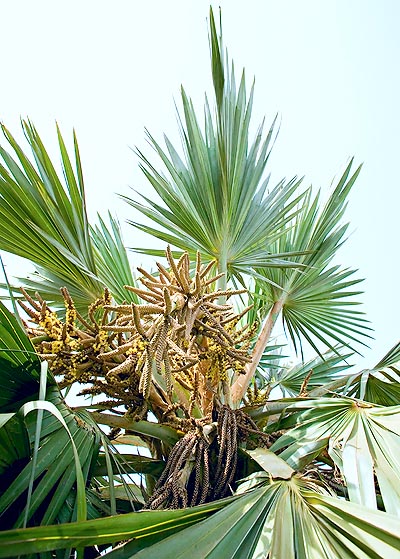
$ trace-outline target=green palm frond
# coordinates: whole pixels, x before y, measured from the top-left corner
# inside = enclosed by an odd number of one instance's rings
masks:
[[[400,404],[400,343],[397,343],[372,369],[366,369],[353,376],[348,380],[344,393],[349,396],[385,406],[391,406]]]
[[[70,159],[61,133],[57,126],[58,140],[64,181],[60,179],[39,135],[31,122],[23,121],[22,126],[35,161],[35,166],[7,129],[2,125],[3,133],[16,155],[16,159],[0,146],[0,152],[3,162],[0,168],[0,249],[7,251],[30,260],[36,265],[36,272],[27,278],[20,278],[21,283],[29,290],[40,292],[43,298],[59,306],[63,303],[59,288],[67,287],[79,311],[85,315],[88,304],[102,295],[104,286],[109,286],[117,300],[133,300],[131,295],[122,288],[124,284],[134,282],[118,223],[110,215],[111,231],[100,218],[100,226],[90,227],[87,217],[84,183],[78,144],[74,133],[74,162]]]
[[[398,342],[379,362],[375,365],[374,370],[381,370],[389,368],[398,373],[399,372],[400,354],[400,342]]]
[[[32,344],[17,320],[9,310],[0,301],[0,413],[13,412],[26,402],[30,400],[38,398],[39,382],[40,361]]]
[[[74,439],[77,455],[85,484],[96,459],[100,444],[98,429],[93,431],[85,421],[83,413],[75,414],[65,405],[56,387],[51,387],[46,394],[46,400],[49,406],[54,406],[56,411],[63,416],[68,431],[56,420],[52,413],[45,412],[42,423],[40,445],[33,473],[33,461],[28,459],[11,465],[15,475],[5,488],[3,484],[10,472],[6,471],[1,481],[2,489],[0,503],[0,515],[3,527],[22,527],[25,514],[25,501],[32,473],[35,484],[28,512],[28,518],[32,524],[51,524],[58,521],[62,518],[64,522],[70,522],[76,518],[78,504],[76,491],[74,487],[77,481],[76,461],[70,438]],[[25,418],[31,447],[34,445],[36,419],[33,413]],[[41,409],[41,402],[36,409]],[[24,405],[36,404],[32,402]]]
[[[282,348],[287,346],[283,344],[279,344],[271,345],[273,344],[266,346],[266,347],[258,365],[258,371],[266,377],[267,382],[272,382],[273,377],[276,377],[277,371],[282,371],[287,369],[282,362],[285,358],[286,360],[290,356],[282,354]]]
[[[77,464],[82,468],[84,479],[88,477],[98,454],[100,442],[99,429],[84,412],[74,413],[64,402],[51,374],[48,379],[45,401],[38,401],[40,359],[32,352],[33,348],[23,329],[7,309],[0,302],[0,384],[1,388],[0,409],[0,515],[3,528],[24,525],[25,519],[31,520],[32,524],[40,523],[47,524],[63,519],[68,522],[77,517],[77,510],[85,509],[83,478],[79,492],[83,493],[79,502],[75,485],[78,479]],[[37,437],[37,417],[40,413],[40,443]],[[27,498],[31,481],[35,481],[31,497]],[[37,452],[36,460],[32,459],[32,452]],[[39,410],[38,414],[32,414],[33,410]]]
[[[340,354],[340,350],[336,348],[336,352],[328,351],[321,356],[317,356],[305,362],[301,362],[291,366],[269,369],[263,371],[269,379],[269,383],[272,389],[277,388],[281,390],[284,397],[294,397],[300,394],[302,390],[309,392],[317,387],[325,385],[333,381],[343,374],[351,365],[347,363],[347,359],[353,354]],[[262,369],[262,361],[260,361],[260,366]]]
[[[296,423],[296,427],[291,428],[270,447],[275,452],[284,449],[279,456],[285,460],[295,469],[302,467],[325,448],[333,461],[340,470],[346,483],[350,500],[370,508],[377,508],[375,476],[386,511],[397,516],[400,510],[400,406],[381,407],[345,398],[321,398],[298,401],[287,408],[286,412],[296,412],[279,425],[283,429]]]
[[[333,351],[336,343],[353,349],[354,344],[365,344],[362,339],[369,336],[369,328],[362,312],[356,310],[357,301],[353,299],[363,292],[353,289],[362,280],[353,278],[354,271],[331,264],[337,251],[344,241],[348,224],[342,224],[341,220],[347,204],[347,197],[359,173],[360,167],[351,175],[351,161],[324,206],[319,210],[319,192],[313,199],[311,189],[308,190],[300,211],[294,218],[290,228],[286,228],[274,245],[274,252],[304,251],[302,255],[293,259],[304,266],[300,269],[259,269],[259,274],[264,276],[266,280],[259,296],[263,296],[267,308],[279,301],[282,306],[282,313],[284,324],[296,349],[304,338],[320,354],[319,344],[325,345]]]
[[[19,529],[4,531],[0,531],[0,558],[10,559],[10,550],[17,555],[41,553],[44,558],[46,552],[54,550],[63,550],[69,547],[81,548],[89,546],[101,546],[105,544],[115,543],[132,538],[135,550],[145,548],[166,537],[206,518],[229,504],[236,497],[232,497],[203,505],[182,510],[144,511],[139,513],[134,513],[69,524],[36,527],[23,530]],[[126,552],[130,553],[131,544],[126,543]],[[113,553],[118,553],[120,548],[116,548]]]
[[[136,281],[129,261],[126,249],[123,243],[120,226],[117,220],[109,213],[110,229],[106,224],[99,214],[98,217],[99,225],[90,228],[91,239],[95,256],[97,274],[103,284],[107,286],[116,302],[121,303],[125,301],[138,303],[138,297],[132,292],[124,288],[125,285],[134,286]]]
[[[33,261],[39,267],[39,271],[47,270],[57,277],[65,286],[80,285],[83,297],[92,299],[101,292],[102,286],[95,276],[96,272],[93,250],[90,242],[79,153],[75,137],[76,175],[74,172],[61,133],[57,129],[66,189],[61,182],[42,142],[33,125],[29,122],[23,121],[23,129],[34,156],[36,168],[30,161],[7,129],[2,126],[3,133],[17,156],[17,161],[1,147],[0,154],[5,164],[0,166],[0,239],[1,249]]]
[[[9,557],[10,548],[17,554],[43,552],[70,546],[99,545],[133,537],[131,541],[105,555],[111,559],[127,559],[154,556],[172,559],[202,555],[211,558],[229,557],[233,559],[260,559],[267,555],[276,559],[329,559],[339,556],[344,559],[397,559],[400,542],[398,519],[392,515],[367,509],[356,504],[335,498],[314,481],[295,476],[288,480],[270,480],[269,476],[259,474],[259,482],[261,486],[232,500],[228,499],[214,503],[179,511],[150,511],[67,525],[32,528],[24,531],[18,530],[0,532],[0,557]]]
[[[283,181],[269,190],[269,181],[264,175],[270,152],[274,133],[274,123],[265,137],[262,123],[253,141],[250,140],[250,125],[254,90],[253,86],[247,98],[244,73],[237,89],[235,81],[233,64],[231,71],[223,59],[222,45],[217,35],[213,17],[211,13],[211,55],[216,104],[216,113],[214,119],[207,98],[205,105],[205,123],[202,129],[191,101],[182,88],[183,118],[180,122],[183,154],[183,159],[166,136],[166,150],[148,133],[148,140],[164,166],[164,172],[159,171],[142,152],[138,151],[142,170],[159,197],[160,203],[149,197],[142,196],[144,203],[125,196],[125,200],[153,222],[156,227],[132,221],[134,226],[176,247],[189,251],[192,255],[199,250],[204,261],[214,260],[219,269],[232,275],[247,274],[256,267],[277,266],[287,266],[291,255],[286,253],[276,254],[269,250],[269,246],[281,233],[284,226],[296,212],[296,205],[303,195],[295,195],[301,182],[295,178],[287,182]],[[139,252],[151,252],[146,249],[134,248]]]
[[[124,559],[161,556],[165,559],[177,559],[199,555],[212,559],[223,557],[234,559],[260,559],[267,557],[278,559],[330,559],[337,556],[346,559],[397,559],[400,540],[398,534],[399,522],[396,517],[376,511],[372,511],[334,497],[312,480],[296,477],[286,480],[271,481],[266,474],[263,480],[265,486],[246,493],[211,517],[140,551],[140,542],[131,542],[107,555],[111,559]]]
[[[30,455],[30,442],[21,416],[15,414],[15,410],[20,408],[23,404],[38,397],[39,389],[40,362],[30,341],[25,334],[20,324],[0,301],[0,480],[10,476],[13,466],[26,460]]]

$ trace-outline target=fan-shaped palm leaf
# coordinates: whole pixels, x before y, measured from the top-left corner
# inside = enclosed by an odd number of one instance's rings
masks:
[[[302,196],[293,197],[300,184],[298,180],[282,181],[268,192],[268,179],[262,179],[269,157],[274,125],[270,129],[267,136],[263,139],[263,124],[259,128],[255,138],[251,143],[249,130],[253,100],[253,87],[247,99],[244,73],[237,90],[233,68],[229,69],[227,60],[224,64],[222,38],[217,36],[214,20],[211,12],[211,51],[213,78],[217,109],[214,120],[207,99],[205,105],[205,123],[203,131],[196,116],[193,105],[182,88],[182,98],[184,118],[180,125],[184,158],[180,157],[166,136],[166,150],[148,133],[149,141],[165,167],[166,174],[158,171],[142,152],[138,151],[142,170],[161,200],[161,204],[148,197],[143,197],[145,204],[124,196],[127,202],[157,224],[161,228],[132,222],[134,226],[170,244],[193,253],[200,250],[203,260],[214,260],[219,270],[233,275],[246,274],[256,267],[288,265],[287,254],[276,254],[269,251],[270,243],[280,235],[283,227],[294,216],[296,204]],[[140,252],[154,253],[158,252],[135,248]]]
[[[265,301],[265,308],[269,311],[253,351],[252,363],[246,366],[246,374],[238,378],[232,387],[233,401],[240,402],[255,371],[278,317],[282,315],[284,324],[296,350],[304,339],[322,356],[319,345],[323,344],[334,352],[337,343],[353,350],[354,343],[365,344],[362,340],[370,330],[362,313],[354,308],[359,303],[353,299],[362,292],[352,290],[361,280],[351,278],[354,272],[331,264],[338,249],[344,241],[347,225],[342,224],[341,220],[347,204],[347,197],[359,173],[360,167],[351,175],[351,161],[324,206],[319,208],[319,193],[313,199],[311,189],[307,190],[305,197],[298,212],[291,223],[291,227],[286,227],[270,248],[273,252],[294,253],[302,253],[292,257],[302,268],[260,268],[256,270],[257,274],[255,289],[258,302]]]
[[[305,362],[301,362],[295,365],[287,367],[275,368],[270,371],[266,371],[271,389],[278,388],[282,391],[284,397],[293,397],[298,395],[302,392],[308,392],[320,386],[323,386],[331,382],[340,375],[351,366],[345,361],[353,354],[347,354],[339,355],[338,350],[334,352],[330,351],[321,356],[317,356]]]
[[[280,456],[296,469],[302,467],[324,448],[341,471],[346,483],[350,499],[355,502],[371,508],[377,508],[374,476],[375,474],[385,508],[387,512],[398,515],[400,510],[400,406],[382,408],[354,400],[342,398],[322,398],[299,401],[287,408],[286,412],[299,412],[280,423],[281,427],[290,426],[296,421],[296,426],[285,433],[272,445],[271,450],[276,451],[284,449]]]
[[[32,123],[23,121],[22,126],[36,162],[36,168],[7,129],[2,125],[3,133],[18,159],[14,159],[2,146],[0,152],[4,163],[0,168],[0,249],[4,250],[31,260],[36,265],[37,271],[32,277],[21,280],[26,288],[40,293],[47,301],[62,302],[60,287],[67,287],[79,311],[84,315],[88,305],[103,294],[104,285],[108,285],[115,290],[117,300],[132,299],[128,292],[122,293],[124,284],[133,280],[118,223],[110,217],[112,232],[108,230],[104,222],[100,219],[100,227],[90,228],[87,217],[82,168],[77,141],[74,133],[75,173],[59,128],[57,129],[64,181],[60,180],[41,139]],[[110,265],[111,254],[114,259],[114,266]]]
[[[22,555],[63,549],[71,547],[80,548],[91,546],[113,543],[132,538],[136,550],[146,547],[170,535],[206,518],[226,506],[236,498],[232,497],[203,505],[182,510],[147,511],[93,520],[84,522],[29,528],[24,530],[18,529],[6,531],[0,531],[0,557],[10,559],[10,552],[16,555]],[[128,542],[127,549],[131,546]]]
[[[339,556],[344,559],[397,559],[400,542],[398,531],[400,524],[397,518],[334,498],[311,480],[294,477],[289,480],[278,480],[271,482],[266,475],[263,480],[266,486],[250,491],[209,518],[188,528],[184,531],[140,551],[140,542],[133,542],[107,555],[111,559],[128,559],[161,556],[165,559],[177,559],[192,555],[216,559],[222,557],[237,559],[328,559]]]
[[[89,239],[89,228],[87,220],[79,152],[75,138],[75,153],[77,169],[77,179],[74,173],[59,129],[58,136],[64,174],[67,190],[63,186],[36,130],[30,122],[23,122],[23,128],[35,159],[37,170],[6,128],[2,127],[5,137],[17,155],[18,162],[1,147],[0,153],[4,162],[0,167],[1,196],[0,201],[1,221],[1,248],[33,261],[43,270],[49,270],[59,278],[66,285],[77,283],[87,297],[93,299],[103,288],[95,277],[95,265],[93,252]]]
[[[359,173],[360,167],[351,175],[351,161],[325,205],[319,211],[319,193],[313,199],[311,190],[308,191],[300,212],[294,219],[291,228],[286,228],[284,232],[274,244],[274,250],[279,252],[304,251],[303,255],[294,258],[305,267],[300,269],[271,269],[258,271],[268,280],[264,285],[263,295],[269,306],[279,304],[287,330],[295,346],[305,338],[319,354],[317,341],[334,350],[334,344],[339,343],[351,348],[354,342],[363,343],[362,338],[368,335],[368,328],[362,314],[353,307],[358,304],[353,298],[362,292],[352,290],[361,280],[352,278],[354,271],[330,264],[338,249],[344,241],[347,225],[340,222],[346,207],[348,194]]]
[[[348,381],[344,393],[349,396],[361,399],[378,404],[388,406],[396,405],[400,403],[400,343],[398,343],[371,369],[366,369],[351,377]]]

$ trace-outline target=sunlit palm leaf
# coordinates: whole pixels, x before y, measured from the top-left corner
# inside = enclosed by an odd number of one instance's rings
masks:
[[[102,287],[95,277],[96,270],[92,248],[90,243],[79,154],[75,138],[75,150],[77,173],[76,178],[61,135],[58,130],[59,143],[66,188],[64,188],[34,126],[29,122],[23,122],[23,128],[35,159],[37,170],[5,127],[2,127],[7,140],[19,159],[15,160],[1,147],[0,154],[4,162],[0,167],[0,185],[1,189],[0,208],[0,248],[31,260],[42,270],[47,270],[56,276],[66,286],[78,284],[86,298],[93,298],[100,293]]]
[[[349,396],[354,397],[378,404],[388,406],[396,405],[400,403],[400,343],[397,343],[384,357],[377,365],[371,369],[366,369],[355,375],[349,379],[344,393]]]
[[[332,260],[345,238],[347,227],[340,222],[347,204],[347,197],[359,173],[360,167],[351,176],[351,161],[325,205],[319,210],[319,192],[313,199],[311,189],[308,190],[300,212],[293,220],[291,228],[287,228],[275,243],[273,250],[277,252],[304,251],[303,255],[293,259],[305,267],[299,269],[260,269],[259,273],[266,278],[263,291],[260,295],[265,297],[267,308],[278,302],[283,305],[282,312],[284,323],[295,347],[304,339],[320,354],[319,343],[323,344],[333,350],[337,343],[351,348],[356,343],[364,344],[363,337],[368,336],[369,328],[363,314],[353,308],[358,303],[353,299],[362,292],[353,289],[361,280],[352,278],[354,271],[331,264]]]
[[[192,556],[200,556],[215,559],[223,557],[234,559],[327,559],[338,557],[345,559],[397,559],[400,540],[398,533],[400,524],[397,518],[375,511],[370,511],[353,504],[334,498],[312,481],[295,477],[288,481],[277,481],[270,483],[266,475],[266,486],[246,493],[210,518],[188,528],[182,533],[174,535],[138,552],[140,543],[132,543],[105,556],[115,559],[129,559],[153,556],[165,559],[177,559]]]
[[[204,505],[183,510],[150,511],[134,513],[84,522],[32,528],[21,530],[0,531],[0,557],[10,559],[10,549],[14,555],[38,553],[71,547],[83,547],[113,543],[130,538],[134,538],[136,548],[146,547],[159,540],[194,523],[201,521],[229,504],[233,498],[229,498]]]
[[[400,514],[400,406],[382,408],[343,398],[321,398],[300,401],[288,407],[287,412],[299,412],[287,419],[287,426],[292,426],[294,419],[298,425],[290,429],[275,442],[270,449],[275,452],[284,449],[280,456],[296,469],[302,467],[324,448],[341,471],[346,483],[350,499],[373,509],[377,507],[374,474],[376,476],[386,511],[392,514]],[[286,423],[284,419],[280,426],[285,429]]]
[[[253,87],[247,99],[244,74],[237,90],[233,71],[224,62],[221,40],[217,35],[213,18],[211,13],[211,35],[213,79],[217,105],[216,115],[214,119],[206,99],[204,129],[199,123],[191,101],[182,89],[183,118],[180,122],[183,156],[179,155],[169,140],[165,137],[166,151],[149,133],[147,138],[164,165],[165,174],[157,170],[142,152],[138,151],[142,170],[159,197],[160,203],[149,197],[143,197],[145,204],[125,196],[124,199],[161,228],[130,221],[138,228],[166,242],[193,253],[200,250],[203,260],[214,260],[220,270],[232,274],[248,274],[252,268],[276,265],[283,266],[288,265],[288,254],[273,254],[268,247],[281,233],[282,229],[295,213],[295,207],[302,195],[293,198],[301,182],[294,179],[287,183],[283,181],[268,191],[268,179],[263,178],[270,151],[274,125],[270,129],[267,135],[263,138],[263,124],[259,128],[255,138],[251,143],[249,130],[253,99]],[[136,249],[143,253],[148,249]]]
[[[110,217],[111,232],[100,218],[100,227],[91,228],[88,223],[82,169],[77,141],[74,134],[75,173],[60,131],[57,127],[64,182],[61,181],[35,128],[31,123],[23,121],[23,128],[34,157],[36,168],[6,128],[2,127],[5,137],[16,155],[16,160],[4,149],[0,147],[0,154],[4,163],[0,168],[0,249],[4,250],[31,260],[36,265],[36,272],[28,278],[21,278],[21,282],[28,290],[40,292],[43,298],[50,302],[61,303],[60,287],[67,287],[79,311],[84,315],[89,304],[101,296],[105,285],[109,286],[117,300],[133,300],[131,295],[123,290],[123,285],[133,281],[126,252],[122,242],[120,229],[117,222]]]
[[[374,370],[382,370],[388,368],[390,368],[397,373],[399,372],[400,354],[400,341],[379,361],[380,362],[375,365]]]
[[[128,259],[127,252],[122,240],[121,231],[118,221],[109,212],[109,220],[111,229],[109,229],[101,217],[98,215],[99,226],[91,227],[91,236],[95,257],[97,273],[103,284],[107,286],[116,301],[120,303],[124,301],[134,302],[138,302],[138,297],[132,292],[124,289],[124,285],[135,286],[135,281],[130,263]]]

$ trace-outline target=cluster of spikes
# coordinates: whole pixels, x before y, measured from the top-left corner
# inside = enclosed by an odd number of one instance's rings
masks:
[[[102,402],[104,408],[112,409],[122,405],[131,416],[145,414],[148,408],[161,420],[176,418],[182,425],[193,417],[210,417],[215,401],[229,403],[229,387],[250,360],[249,351],[255,327],[241,326],[240,321],[250,307],[236,314],[229,298],[246,291],[218,289],[216,285],[222,274],[209,277],[213,262],[202,266],[199,253],[192,268],[186,251],[176,262],[169,247],[166,252],[168,268],[157,262],[158,273],[153,275],[139,268],[144,289],[125,285],[142,300],[143,304],[113,304],[108,291],[89,307],[87,317],[79,315],[67,290],[62,290],[66,308],[65,319],[61,320],[36,293],[36,300],[24,292],[28,304],[21,303],[36,326],[29,330],[38,352],[49,361],[52,370],[62,387],[77,382],[90,385],[81,392],[98,396],[105,395],[107,399]]]
[[[232,374],[241,372],[245,364],[250,361],[248,350],[249,333],[246,327],[241,331],[235,328],[239,320],[248,309],[239,314],[234,314],[231,304],[216,304],[216,300],[245,292],[245,290],[212,290],[212,287],[222,274],[206,279],[213,262],[202,268],[199,253],[192,279],[188,254],[184,253],[176,264],[169,247],[166,254],[170,267],[169,271],[158,262],[159,276],[155,277],[140,268],[142,282],[147,290],[126,286],[145,301],[147,304],[107,306],[107,310],[116,314],[118,318],[103,329],[115,333],[128,333],[129,339],[121,347],[99,355],[103,359],[109,359],[121,354],[128,354],[127,360],[109,371],[108,376],[120,376],[134,369],[141,371],[139,389],[145,399],[149,399],[153,376],[158,374],[163,377],[167,394],[172,394],[174,380],[191,393],[189,415],[196,403],[203,409],[207,407],[204,397],[205,393],[221,387],[227,394],[228,370]],[[144,348],[138,360],[137,347]]]
[[[216,408],[213,413],[215,422],[204,424],[197,422],[197,428],[189,432],[175,445],[170,454],[165,468],[155,487],[154,491],[146,506],[150,510],[162,508],[183,508],[189,506],[193,506],[218,499],[232,493],[232,484],[237,472],[240,441],[246,441],[247,446],[251,445],[251,438],[255,446],[269,446],[269,437],[259,429],[252,419],[240,409],[233,410],[229,406],[223,405]],[[243,477],[249,472],[242,472]]]
[[[192,267],[186,251],[176,262],[169,247],[166,252],[167,268],[158,263],[156,275],[139,268],[143,288],[124,286],[141,299],[143,303],[113,304],[107,288],[102,298],[91,304],[85,317],[79,314],[67,290],[62,290],[65,303],[65,318],[61,319],[37,293],[34,299],[23,290],[26,302],[20,302],[35,326],[26,326],[38,353],[47,360],[61,387],[77,382],[87,385],[81,393],[103,398],[97,406],[121,415],[121,407],[129,420],[144,419],[149,409],[161,423],[171,425],[182,432],[182,437],[168,453],[159,455],[167,459],[165,469],[146,505],[150,509],[187,507],[214,500],[230,493],[232,483],[239,470],[240,442],[268,445],[268,438],[243,410],[233,410],[230,406],[230,387],[251,360],[250,349],[256,326],[241,325],[242,319],[250,307],[237,314],[229,299],[246,291],[219,289],[217,283],[222,273],[209,278],[214,262],[202,266],[199,253]],[[118,434],[116,429],[109,437],[113,438]]]

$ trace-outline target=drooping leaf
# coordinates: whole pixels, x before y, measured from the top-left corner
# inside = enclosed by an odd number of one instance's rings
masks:
[[[150,474],[158,477],[162,472],[166,464],[161,460],[157,460],[150,457],[131,454],[122,454],[118,453],[113,456],[114,461],[112,470],[114,474],[124,474],[133,473]],[[108,469],[107,471],[106,462],[104,454],[100,454],[93,472],[93,476],[102,476],[107,475]]]
[[[386,511],[397,516],[400,510],[400,405],[384,408],[345,398],[319,398],[299,401],[288,407],[287,411],[298,412],[289,418],[289,424],[296,420],[296,426],[286,432],[269,449],[275,452],[284,449],[279,455],[295,469],[311,460],[321,451],[326,448],[330,456],[344,477],[349,494],[349,498],[356,503],[373,508],[377,508],[374,479],[375,474]],[[280,426],[285,428],[285,419]]]
[[[345,389],[345,394],[349,396],[361,399],[381,405],[388,406],[398,405],[400,402],[400,343],[398,343],[371,369],[366,369],[348,379]]]
[[[112,427],[123,428],[136,433],[145,435],[164,442],[173,446],[183,435],[183,433],[167,425],[164,425],[150,421],[133,421],[123,417],[111,414],[96,412],[90,412],[92,418],[97,422],[104,425],[108,425]]]
[[[114,543],[131,538],[140,545],[148,545],[159,539],[178,531],[211,515],[231,502],[233,498],[229,498],[212,503],[182,510],[150,511],[121,515],[82,522],[74,522],[67,524],[63,524],[5,531],[0,531],[0,557],[10,559],[10,552],[15,556],[49,551],[68,548],[81,548],[89,546]]]
[[[247,451],[250,456],[267,472],[275,479],[290,479],[295,472],[284,460],[271,451],[267,449],[263,448],[256,448],[255,450],[251,450]]]
[[[397,559],[400,547],[399,520],[395,517],[381,512],[368,510],[357,505],[332,497],[314,482],[310,480],[294,477],[290,480],[270,482],[266,477],[266,486],[246,493],[211,517],[188,528],[184,532],[173,535],[141,550],[140,542],[133,542],[105,556],[114,559],[124,559],[148,557],[162,557],[166,559],[177,559],[191,556],[212,559],[227,557],[234,559],[259,559],[267,557],[273,559],[331,559],[336,556],[345,559]]]
[[[24,457],[19,468],[14,470],[14,476],[8,484],[4,484],[4,480],[8,478],[8,471],[4,472],[4,478],[0,497],[0,513],[4,526],[22,526],[25,510],[25,501],[34,465],[33,478],[36,482],[32,495],[28,517],[33,519],[33,523],[38,523],[38,517],[43,524],[54,522],[66,504],[66,499],[71,493],[78,477],[83,475],[80,482],[80,496],[78,500],[75,492],[75,502],[78,509],[68,508],[69,521],[76,516],[79,507],[84,505],[83,479],[86,479],[98,452],[99,446],[99,436],[85,421],[84,415],[73,413],[63,402],[56,386],[49,386],[46,395],[46,401],[37,403],[31,401],[23,405],[24,414],[35,409],[49,409],[44,413],[41,430],[41,440],[35,464],[30,459],[30,455]],[[34,442],[36,421],[34,414],[29,413],[25,420],[31,448]],[[39,512],[38,510],[42,503],[46,503],[45,511]],[[9,469],[14,468],[14,462],[10,462]],[[60,424],[61,418],[64,424]]]

